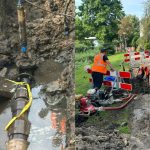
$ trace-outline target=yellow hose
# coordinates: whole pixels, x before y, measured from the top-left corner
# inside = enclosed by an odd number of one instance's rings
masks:
[[[28,93],[29,97],[29,101],[28,102],[20,113],[20,114],[12,118],[7,125],[6,124],[5,130],[9,130],[8,129],[16,119],[20,118],[30,107],[32,103],[32,95],[31,90],[29,84],[28,84],[24,82],[17,82],[10,80],[7,79],[7,81],[9,81],[16,84],[17,85],[25,85],[27,88]]]

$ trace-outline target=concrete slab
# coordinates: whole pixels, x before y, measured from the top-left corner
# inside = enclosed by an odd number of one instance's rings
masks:
[[[0,77],[0,96],[8,98],[11,98],[13,95],[15,91],[16,85],[13,83],[7,80],[6,78]]]

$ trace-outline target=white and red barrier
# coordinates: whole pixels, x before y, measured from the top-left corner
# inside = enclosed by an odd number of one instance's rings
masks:
[[[130,68],[134,69],[133,70],[133,74],[135,75],[142,74],[140,73],[144,70],[145,71],[145,75],[148,76],[150,72],[150,53],[149,51],[146,51],[142,52],[131,52],[124,54],[125,60],[124,58],[124,62],[126,62],[130,64]]]
[[[103,81],[103,85],[105,86],[114,87],[122,89],[129,91],[132,91],[132,84],[128,84],[128,83],[121,82],[122,80],[120,79],[131,79],[131,73],[129,72],[120,71],[120,72],[115,71],[111,72],[113,71],[107,71],[106,76],[111,76],[116,78],[116,80],[114,81]],[[91,69],[88,68],[87,72],[90,74],[92,73]],[[89,80],[90,83],[93,83],[93,81],[91,77]]]
[[[118,87],[119,89],[123,89],[128,91],[132,91],[132,85],[130,84],[119,82],[118,83]],[[103,85],[111,87],[117,87],[117,82],[108,81],[104,81],[103,84]]]
[[[132,85],[127,83],[121,82],[122,80],[120,79],[124,78],[123,79],[127,78],[125,79],[130,79],[131,77],[131,73],[129,72],[120,71],[120,72],[115,71],[111,72],[112,71],[107,71],[106,77],[107,76],[112,76],[116,78],[116,80],[114,81],[105,81],[104,80],[103,85],[112,87],[116,87],[122,89],[130,91],[132,91]]]
[[[113,71],[107,71],[106,76],[111,76],[123,78],[131,78],[131,73],[129,72],[122,71],[118,72],[116,71],[111,72]]]
[[[136,62],[141,63],[145,63],[145,61],[149,61],[150,63],[150,60],[149,51],[145,51],[143,52],[131,52],[124,54],[124,58],[125,56],[124,62],[128,62],[131,63],[131,64]]]

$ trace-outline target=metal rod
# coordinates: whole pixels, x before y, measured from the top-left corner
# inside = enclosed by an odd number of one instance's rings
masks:
[[[21,47],[21,51],[24,53],[26,53],[27,49],[27,42],[26,27],[25,12],[23,5],[24,1],[25,0],[19,0],[18,3],[17,10],[18,14],[18,18],[19,30],[20,39]]]

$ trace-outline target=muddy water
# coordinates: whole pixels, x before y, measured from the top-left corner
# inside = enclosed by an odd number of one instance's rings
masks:
[[[55,150],[59,150],[63,149],[64,146],[65,148],[66,132],[65,134],[66,126],[65,128],[66,120],[65,111],[64,109],[61,109],[60,105],[58,109],[56,105],[54,109],[52,107],[47,105],[44,101],[45,98],[43,93],[40,92],[42,86],[38,86],[38,87],[33,88],[32,92],[33,94],[33,102],[30,111],[29,115],[29,119],[31,123],[31,128],[30,132],[29,139],[30,144],[28,150],[38,150],[50,150],[48,149]]]
[[[5,150],[5,148],[6,150],[5,143],[7,140],[7,134],[4,130],[5,126],[11,118],[11,111],[9,105],[9,101],[7,100],[2,99],[4,98],[0,98],[0,150]]]
[[[64,69],[62,65],[55,62],[51,60],[44,62],[36,72],[36,76],[35,78],[37,83],[36,87],[32,88],[33,101],[29,114],[29,119],[31,123],[31,127],[30,134],[28,140],[30,143],[28,149],[29,150],[63,150],[66,144],[66,107],[67,109],[66,103],[59,103],[59,106],[55,103],[51,104],[48,100],[46,93],[42,90],[41,89],[48,83],[50,83],[59,79],[62,71]],[[9,102],[10,101],[6,100],[2,101],[0,97],[0,146],[0,150],[5,150],[6,148],[5,144],[8,139],[7,138],[7,132],[3,131],[5,126],[11,118],[11,112]]]
[[[55,106],[55,108],[51,108],[53,107],[47,105],[44,100],[45,96],[42,92],[40,92],[42,85],[36,87],[32,89],[33,97],[33,101],[29,114],[29,119],[31,123],[31,128],[29,138],[28,140],[30,143],[28,150],[55,150],[61,150],[65,147],[66,133],[66,122],[65,109],[61,109],[61,108],[60,104],[59,107]],[[2,101],[0,107],[0,150],[6,150],[5,143],[7,140],[7,134],[4,130],[5,125],[6,125],[11,118],[11,112],[10,108],[9,103],[8,101]]]

